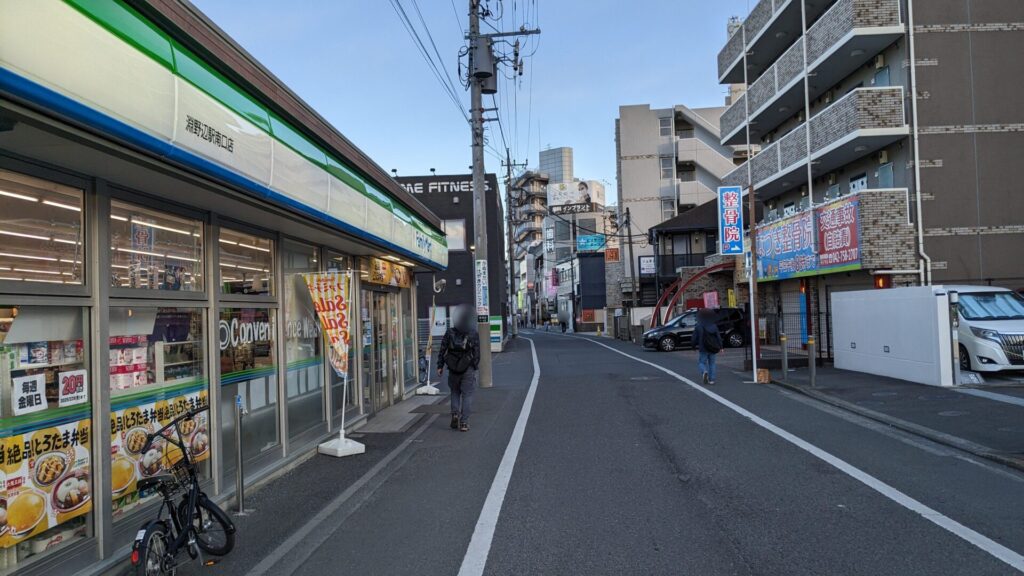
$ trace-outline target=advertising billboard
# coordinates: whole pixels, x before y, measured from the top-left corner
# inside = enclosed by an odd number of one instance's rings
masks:
[[[582,180],[576,182],[548,184],[547,189],[548,208],[552,210],[553,214],[560,213],[587,212],[592,211],[592,204],[605,206],[605,189],[602,183],[590,180]],[[580,207],[579,211],[568,207]]]
[[[859,197],[840,199],[816,209],[818,252],[818,269],[823,273],[860,269],[859,234]]]
[[[605,246],[605,235],[595,234],[593,235],[581,235],[577,236],[577,251],[583,252],[601,251]]]
[[[838,200],[758,228],[757,250],[758,254],[757,273],[758,281],[768,281],[860,269],[859,232],[859,199],[855,196]]]

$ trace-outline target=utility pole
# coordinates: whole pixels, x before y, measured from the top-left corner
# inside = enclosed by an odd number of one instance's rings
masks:
[[[626,207],[626,226],[631,278],[632,296],[629,312],[629,331],[630,341],[632,341],[633,311],[639,298],[639,287],[637,281],[635,266],[636,262],[634,258],[633,245],[631,227],[630,207]]]
[[[486,191],[484,159],[483,83],[496,74],[497,68],[491,49],[492,38],[499,37],[538,34],[541,30],[527,30],[490,34],[480,34],[481,0],[469,0],[469,31],[467,37],[469,41],[469,77],[471,117],[474,223],[474,258],[476,309],[481,355],[479,365],[479,384],[481,388],[493,387],[493,380],[490,341],[489,279],[486,219]],[[515,64],[517,70],[521,73],[523,65],[518,60]]]
[[[506,171],[505,187],[506,193],[506,204],[508,251],[508,260],[509,272],[508,276],[509,288],[509,308],[512,320],[511,332],[513,336],[518,334],[517,310],[518,304],[516,297],[517,293],[514,284],[515,273],[512,268],[515,264],[514,254],[513,237],[512,187],[513,177],[512,172],[515,167],[527,167],[525,163],[516,163],[512,161],[510,151],[506,147],[506,160],[504,164]]]

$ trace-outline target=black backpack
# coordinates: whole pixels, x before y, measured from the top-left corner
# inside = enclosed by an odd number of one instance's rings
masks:
[[[451,372],[458,374],[464,373],[468,370],[472,363],[471,345],[469,335],[452,329],[450,332],[449,344],[444,359],[445,364]]]
[[[703,346],[706,352],[714,354],[720,352],[723,346],[721,335],[717,327],[718,326],[710,325],[704,328],[703,336],[702,340]]]

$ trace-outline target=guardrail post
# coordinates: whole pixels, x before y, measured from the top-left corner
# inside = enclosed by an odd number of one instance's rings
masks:
[[[810,385],[812,388],[816,387],[816,344],[814,336],[808,336],[808,358],[810,381]]]
[[[781,333],[780,337],[782,360],[782,378],[783,382],[788,382],[788,339],[785,333]]]
[[[236,395],[235,399],[234,424],[235,428],[236,472],[236,490],[237,508],[236,515],[245,517],[246,513],[244,506],[244,482],[243,465],[242,442],[242,422],[245,412],[241,395]]]

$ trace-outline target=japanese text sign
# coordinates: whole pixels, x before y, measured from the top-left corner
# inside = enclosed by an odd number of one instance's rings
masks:
[[[743,241],[744,235],[742,205],[742,190],[740,186],[718,187],[718,205],[719,225],[720,253],[724,255],[738,255],[743,254]]]
[[[22,415],[46,410],[48,406],[45,394],[46,379],[45,374],[36,374],[12,379],[13,386],[12,405],[14,416]]]
[[[835,271],[839,268],[845,270],[859,267],[860,258],[859,247],[859,198],[854,197],[840,200],[816,209],[819,268],[822,272]]]

